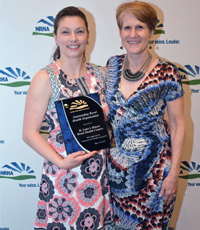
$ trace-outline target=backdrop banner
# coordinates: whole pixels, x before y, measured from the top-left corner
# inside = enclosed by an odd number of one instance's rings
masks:
[[[0,230],[29,230],[33,229],[37,206],[43,158],[24,143],[22,139],[22,127],[26,95],[31,81],[36,72],[51,62],[53,53],[56,47],[53,35],[53,24],[56,14],[64,7],[73,5],[82,9],[88,18],[89,28],[89,44],[86,51],[87,61],[100,65],[105,66],[109,57],[118,54],[122,54],[126,51],[120,49],[121,43],[115,17],[116,7],[125,0],[61,0],[57,1],[49,0],[27,0],[0,0],[0,88]],[[200,132],[200,124],[199,120],[200,114],[200,28],[198,24],[200,20],[200,0],[150,0],[146,0],[154,6],[158,14],[158,21],[155,34],[148,44],[150,52],[170,61],[176,65],[180,72],[185,93],[184,98],[184,115],[186,123],[186,132],[184,148],[184,154],[181,165],[179,180],[179,186],[175,208],[171,221],[170,226],[179,230],[197,230],[200,225],[199,215],[200,211],[199,199],[200,193],[200,146],[199,142]],[[47,139],[47,125],[44,120],[41,130],[42,135]]]

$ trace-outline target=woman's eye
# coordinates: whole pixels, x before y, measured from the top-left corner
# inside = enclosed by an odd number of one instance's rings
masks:
[[[85,32],[82,30],[77,31],[78,34],[81,34]]]
[[[124,26],[124,30],[130,30],[132,28],[130,26],[126,26],[125,28]]]
[[[144,27],[140,25],[136,27],[139,29],[143,29]]]
[[[61,32],[64,34],[68,34],[70,32],[66,31]]]

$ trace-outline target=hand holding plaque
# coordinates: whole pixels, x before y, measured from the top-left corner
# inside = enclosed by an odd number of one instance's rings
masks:
[[[63,135],[66,148],[68,154],[82,150],[89,152],[94,150],[98,150],[108,148],[110,148],[110,140],[101,104],[100,98],[98,93],[94,93],[92,94],[86,95],[73,98],[66,99],[55,102],[61,128]]]

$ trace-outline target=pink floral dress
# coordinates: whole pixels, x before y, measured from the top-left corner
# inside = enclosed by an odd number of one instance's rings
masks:
[[[46,230],[81,230],[112,229],[112,208],[110,202],[110,191],[108,183],[108,176],[106,166],[106,150],[102,150],[92,158],[85,161],[82,165],[72,169],[64,170],[58,168],[58,167],[47,160],[44,160],[43,169],[39,193],[39,199],[37,207],[37,212],[35,222],[35,229]],[[49,126],[49,136],[48,141],[51,147],[61,155],[64,157],[67,155],[55,106],[55,101],[72,97],[74,97],[89,93],[99,92],[105,117],[109,111],[105,96],[105,90],[102,73],[99,67],[97,66],[86,63],[87,70],[88,70],[86,75],[78,79],[69,78],[58,66],[55,61],[45,68],[50,77],[52,90],[52,96],[49,102],[45,118]]]

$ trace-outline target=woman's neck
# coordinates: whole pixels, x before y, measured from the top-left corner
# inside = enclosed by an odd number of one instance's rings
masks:
[[[85,64],[82,60],[82,58],[67,58],[59,57],[61,58],[56,61],[59,66],[63,71],[66,75],[72,78],[79,78],[83,76],[87,73],[86,65]]]
[[[131,55],[127,54],[128,57],[129,67],[133,72],[136,72],[144,63],[148,58],[149,56],[149,52],[147,51],[140,54],[136,55]]]

